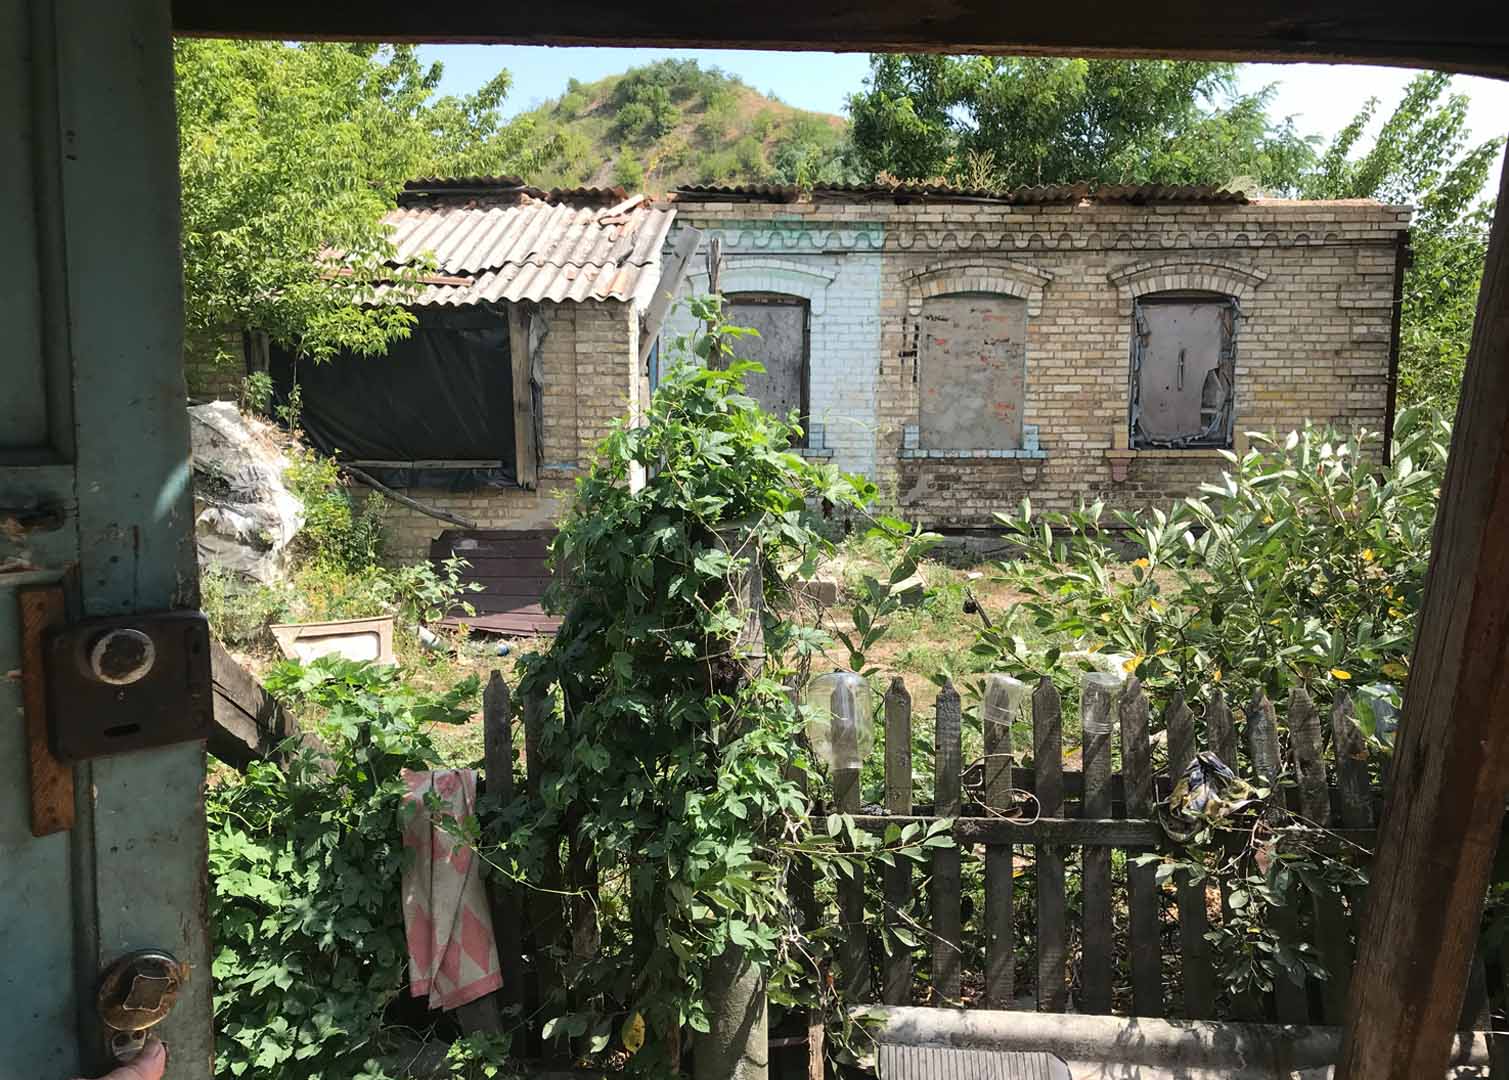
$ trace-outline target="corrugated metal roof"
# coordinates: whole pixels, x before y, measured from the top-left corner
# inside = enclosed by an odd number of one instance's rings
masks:
[[[814,201],[844,201],[921,200],[995,203],[1005,205],[1025,205],[1074,204],[1087,199],[1094,202],[1134,204],[1242,204],[1249,201],[1244,193],[1207,185],[1098,185],[1082,182],[1074,184],[1027,186],[1009,190],[975,189],[933,184],[845,184],[813,187],[810,194]],[[793,186],[761,185],[685,186],[675,189],[675,197],[689,201],[747,201],[792,202],[800,198],[800,190]]]
[[[645,273],[658,273],[661,253],[676,210],[639,205],[609,216],[610,207],[584,206],[521,195],[516,202],[444,200],[434,205],[404,205],[387,216],[400,265],[428,253],[434,258],[437,273],[449,279],[465,279],[463,284],[429,278],[414,304],[462,306],[483,302],[625,300],[635,297]]]
[[[790,202],[799,197],[800,189],[794,185],[777,185],[760,184],[756,185],[684,185],[676,188],[674,194],[693,199],[716,201],[757,201]]]
[[[480,176],[475,177],[441,177],[413,180],[406,183],[397,200],[400,206],[430,205],[441,199],[450,200],[472,196],[516,200],[523,196],[552,201],[593,201],[617,203],[628,195],[623,187],[584,187],[543,189],[529,184],[518,176]]]
[[[1249,201],[1244,192],[1228,190],[1214,185],[1098,185],[1090,196],[1096,201],[1105,203],[1158,204],[1244,204]]]

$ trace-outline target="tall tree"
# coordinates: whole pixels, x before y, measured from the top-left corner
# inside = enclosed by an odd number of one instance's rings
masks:
[[[872,176],[884,171],[903,179],[933,178],[1006,186],[1091,180],[1114,183],[1225,183],[1239,177],[1266,190],[1291,191],[1315,155],[1310,140],[1301,137],[1290,123],[1274,124],[1266,114],[1270,91],[1244,95],[1235,92],[1233,65],[1213,63],[912,55],[875,55],[864,91],[849,97],[854,152],[862,170]]]
[[[213,343],[229,328],[259,329],[318,358],[344,348],[367,354],[382,352],[390,340],[405,335],[412,320],[401,308],[363,306],[393,253],[381,220],[406,180],[429,175],[527,172],[551,152],[549,143],[536,138],[528,121],[504,123],[499,110],[510,83],[506,72],[466,97],[436,97],[441,65],[421,65],[412,48],[367,45],[181,40],[175,46],[182,202],[186,330],[192,339]],[[348,272],[336,274],[320,254],[332,250],[344,252]]]
[[[1383,122],[1370,148],[1359,154],[1358,148],[1377,113],[1379,100],[1372,97],[1332,141],[1300,188],[1308,198],[1372,198],[1417,208],[1411,236],[1412,262],[1405,276],[1401,322],[1400,393],[1406,403],[1455,401],[1460,386],[1486,253],[1493,203],[1482,199],[1488,174],[1504,140],[1494,139],[1472,146],[1467,128],[1468,97],[1451,93],[1449,76],[1428,71],[1415,76],[1396,110]]]

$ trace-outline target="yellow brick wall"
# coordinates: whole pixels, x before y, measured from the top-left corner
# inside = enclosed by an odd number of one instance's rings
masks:
[[[1045,508],[1067,509],[1086,499],[1129,507],[1182,495],[1217,477],[1225,464],[1215,451],[1157,451],[1118,456],[1128,426],[1132,307],[1135,296],[1170,289],[1205,289],[1239,296],[1242,312],[1237,351],[1236,430],[1286,431],[1306,421],[1379,431],[1385,423],[1395,258],[1410,217],[1407,208],[1356,202],[1259,201],[1246,205],[1136,207],[1089,203],[1073,206],[837,204],[811,201],[791,204],[680,204],[681,223],[721,228],[726,249],[791,257],[882,246],[880,334],[875,403],[876,478],[906,516],[940,527],[983,527],[1026,495]],[[921,458],[904,453],[904,429],[918,422],[919,401],[913,348],[923,301],[929,296],[971,291],[999,292],[1028,300],[1025,424],[1037,427],[1042,460],[991,457]]]
[[[184,365],[188,396],[194,401],[235,400],[239,398],[243,379],[246,373],[243,340],[240,332],[228,332],[218,338],[210,341],[187,339],[184,346]]]

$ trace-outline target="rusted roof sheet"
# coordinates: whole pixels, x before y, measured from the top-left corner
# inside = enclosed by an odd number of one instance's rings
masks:
[[[1249,201],[1244,192],[1232,191],[1213,185],[1148,185],[1098,185],[1090,196],[1096,201],[1106,203],[1153,204],[1245,204]]]
[[[406,183],[397,200],[400,206],[433,204],[436,200],[477,195],[496,198],[517,198],[523,196],[552,201],[593,201],[615,203],[623,200],[628,193],[622,186],[557,188],[545,189],[530,185],[518,176],[477,176],[473,177],[435,177],[413,180]]]
[[[684,185],[676,188],[674,194],[691,200],[706,201],[748,201],[793,202],[800,196],[800,189],[794,185],[779,185],[758,184],[754,185]]]
[[[514,200],[445,198],[435,204],[403,205],[387,216],[399,265],[429,254],[437,267],[413,303],[418,306],[465,306],[483,302],[621,300],[634,299],[647,273],[658,273],[660,256],[676,210],[639,205],[609,216],[610,206],[582,206],[570,200],[540,199],[520,192]],[[391,288],[379,288],[379,295],[392,292]]]
[[[811,194],[813,201],[887,201],[985,202],[1003,205],[1073,205],[1083,201],[1122,204],[1244,204],[1249,201],[1244,193],[1206,185],[1094,185],[1084,182],[1072,184],[1026,186],[1008,190],[963,188],[947,185],[916,183],[897,184],[844,184],[813,187]],[[801,195],[795,186],[747,185],[743,186],[685,186],[675,189],[675,198],[687,201],[795,202]]]

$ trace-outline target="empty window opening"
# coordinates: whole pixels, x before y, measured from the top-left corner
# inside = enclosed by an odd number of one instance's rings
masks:
[[[968,450],[1021,449],[1023,444],[1027,316],[1025,300],[1000,294],[952,294],[928,299],[921,312],[919,440],[922,448]]]
[[[1232,444],[1235,384],[1235,359],[1240,313],[1236,299],[1218,294],[1168,293],[1145,296],[1135,304],[1131,381],[1131,439],[1133,448],[1229,448]]]
[[[805,299],[781,294],[736,293],[728,295],[724,308],[725,319],[731,325],[756,329],[760,335],[737,338],[732,344],[736,356],[759,362],[766,370],[745,376],[746,391],[769,413],[785,418],[796,412],[804,432],[796,444],[806,446],[806,432],[810,408],[809,304]]]

